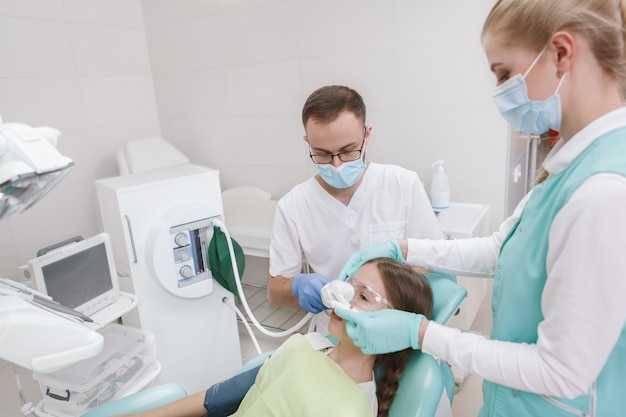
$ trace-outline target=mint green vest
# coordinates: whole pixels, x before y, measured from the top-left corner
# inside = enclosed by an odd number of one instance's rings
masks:
[[[490,339],[534,344],[538,340],[537,328],[543,317],[541,298],[546,280],[546,260],[548,248],[548,237],[553,219],[567,202],[574,191],[589,177],[598,173],[615,173],[626,176],[626,128],[619,128],[597,139],[563,171],[536,186],[518,221],[502,245],[493,286],[492,304],[493,322]],[[594,386],[587,393],[572,400],[543,396],[513,389],[487,381],[483,383],[484,404],[479,415],[483,417],[561,417],[584,416],[609,417],[626,416],[626,400],[624,396],[626,384],[626,325],[620,337]],[[625,271],[615,271],[615,279],[626,279]],[[623,220],[626,221],[626,206]],[[576,366],[586,366],[582,363]]]

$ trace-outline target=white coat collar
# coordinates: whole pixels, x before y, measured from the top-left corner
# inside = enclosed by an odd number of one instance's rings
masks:
[[[594,141],[598,138],[609,132],[618,128],[626,126],[626,107],[622,107],[600,117],[589,124],[572,137],[569,141],[565,142],[561,138],[547,156],[543,164],[544,169],[548,171],[551,176],[560,173]]]

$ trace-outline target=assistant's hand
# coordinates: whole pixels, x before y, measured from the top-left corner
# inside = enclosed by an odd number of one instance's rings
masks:
[[[299,300],[299,304],[302,308],[311,313],[316,314],[326,309],[321,298],[321,290],[323,286],[332,280],[332,279],[317,273],[311,273],[309,274],[299,274],[294,277],[292,285],[292,292]]]
[[[421,322],[426,318],[422,315],[399,310],[387,309],[370,312],[357,312],[341,309],[334,309],[335,314],[346,320],[346,329],[348,336],[352,338],[356,346],[360,347],[365,354],[381,354],[399,351],[408,348],[419,349],[418,339]]]
[[[365,248],[351,255],[341,271],[338,278],[345,281],[346,279],[355,274],[362,265],[369,260],[381,257],[394,259],[403,263],[405,262],[401,249],[396,239],[391,239],[382,243]]]

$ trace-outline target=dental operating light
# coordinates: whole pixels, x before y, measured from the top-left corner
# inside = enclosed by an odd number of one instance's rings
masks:
[[[44,296],[20,283],[0,278],[0,358],[34,371],[53,372],[71,364],[98,354],[103,349],[103,337],[97,332],[86,327],[74,317],[43,307]],[[33,127],[19,123],[3,123],[0,117],[0,220],[16,216],[36,203],[64,178],[73,165],[73,161],[63,155],[55,148],[61,135],[58,130],[46,127]]]

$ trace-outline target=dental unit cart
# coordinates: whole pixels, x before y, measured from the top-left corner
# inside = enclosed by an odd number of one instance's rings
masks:
[[[37,415],[53,417],[77,417],[94,408],[139,391],[152,382],[161,369],[160,364],[153,354],[154,338],[151,332],[138,328],[112,323],[99,330],[104,339],[104,347],[101,353],[96,356],[76,363],[54,373],[35,372],[33,378],[39,382],[44,399],[37,405]]]
[[[144,172],[97,180],[95,184],[104,230],[110,234],[114,250],[116,267],[120,275],[120,289],[135,294],[140,301],[137,308],[122,318],[124,323],[150,330],[155,336],[157,356],[162,366],[159,382],[177,381],[188,393],[204,390],[212,384],[233,375],[241,367],[241,358],[238,329],[232,294],[214,282],[209,266],[207,248],[213,234],[213,219],[223,220],[223,209],[218,171],[189,164],[154,169]]]
[[[37,369],[32,376],[39,383],[43,398],[36,406],[37,415],[53,417],[76,417],[105,403],[139,391],[144,388],[156,378],[161,368],[154,351],[154,337],[149,331],[115,323],[116,319],[137,307],[137,298],[132,294],[119,291],[119,282],[113,259],[113,252],[109,234],[101,233],[84,239],[80,235],[39,250],[36,256],[20,269],[26,283],[31,281],[37,289],[32,289],[24,284],[13,282],[13,287],[23,292],[34,294],[39,305],[82,319],[84,327],[100,334],[103,340],[103,349],[98,354],[52,372]],[[68,355],[72,354],[68,347]]]

